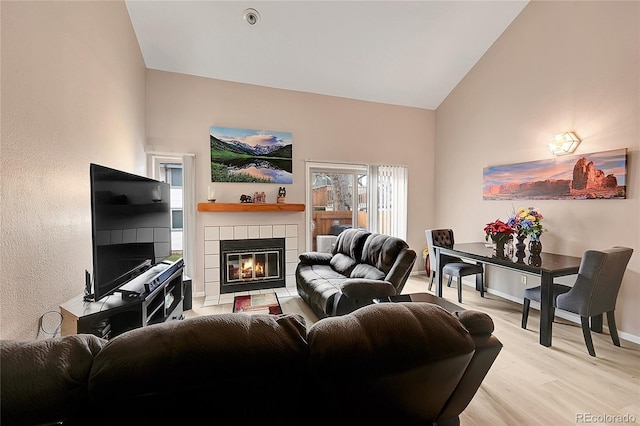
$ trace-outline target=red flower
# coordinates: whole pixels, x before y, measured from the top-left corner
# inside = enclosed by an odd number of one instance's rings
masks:
[[[505,223],[497,219],[496,221],[486,224],[484,230],[486,235],[484,240],[488,240],[490,236],[493,241],[509,238],[508,236],[516,232],[512,227]]]

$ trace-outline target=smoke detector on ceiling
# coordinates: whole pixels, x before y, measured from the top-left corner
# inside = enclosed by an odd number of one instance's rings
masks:
[[[244,11],[243,18],[243,20],[249,24],[249,25],[253,26],[257,25],[260,19],[260,15],[257,10],[256,10],[252,8],[249,8]]]

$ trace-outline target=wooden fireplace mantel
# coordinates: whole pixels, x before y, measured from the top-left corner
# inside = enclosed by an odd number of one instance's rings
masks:
[[[202,202],[197,205],[198,212],[301,212],[305,210],[305,204],[289,203],[228,203],[206,202]]]

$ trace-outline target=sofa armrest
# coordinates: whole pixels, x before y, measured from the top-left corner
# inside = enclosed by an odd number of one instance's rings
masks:
[[[108,342],[93,335],[82,334],[63,337],[29,341],[7,340],[0,341],[0,384],[1,424],[56,424],[60,421],[74,418],[84,410],[88,403],[87,388],[90,373],[95,357]]]
[[[470,362],[455,391],[440,414],[441,418],[448,418],[455,417],[467,407],[496,359],[503,346],[497,337],[493,335],[494,327],[492,319],[485,313],[471,310],[454,312],[453,314],[469,332],[475,345],[474,355]]]
[[[400,252],[393,265],[384,280],[394,283],[397,291],[401,292],[411,272],[417,256],[414,250],[406,249]]]
[[[494,330],[494,324],[490,316],[485,313],[471,310],[455,311],[453,314],[462,323],[472,336],[487,335],[491,335]]]
[[[347,279],[342,283],[341,290],[343,294],[352,299],[359,300],[366,300],[389,297],[396,294],[396,290],[392,283],[387,281],[367,279]]]
[[[331,253],[317,252],[305,252],[299,255],[300,263],[305,264],[311,265],[316,264],[322,264],[329,265],[331,259],[333,255]]]

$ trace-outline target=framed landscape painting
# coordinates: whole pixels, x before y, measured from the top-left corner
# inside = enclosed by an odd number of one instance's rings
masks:
[[[626,199],[627,149],[619,149],[610,151],[580,155],[557,157],[553,159],[488,167],[483,169],[483,200],[537,199]]]
[[[286,132],[220,127],[210,126],[211,182],[244,182],[289,184],[293,183],[292,164],[292,133]]]

